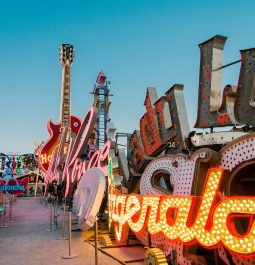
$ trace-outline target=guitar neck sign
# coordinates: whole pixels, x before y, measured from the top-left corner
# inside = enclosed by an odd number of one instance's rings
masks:
[[[47,124],[47,129],[50,136],[46,142],[41,147],[38,152],[38,159],[39,165],[41,170],[46,173],[49,167],[52,158],[53,152],[58,145],[59,145],[61,132],[65,126],[68,128],[72,135],[77,135],[78,132],[81,125],[81,120],[77,117],[70,114],[70,90],[71,66],[73,62],[74,53],[74,49],[72,45],[68,44],[62,44],[60,48],[60,60],[63,71],[62,72],[61,100],[60,117],[60,123],[55,123],[50,119]],[[68,134],[66,140],[68,143],[69,136]]]

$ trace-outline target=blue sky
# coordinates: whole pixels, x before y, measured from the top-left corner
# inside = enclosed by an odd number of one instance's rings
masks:
[[[197,92],[199,73],[199,49],[197,45],[215,35],[220,34],[228,37],[224,54],[224,64],[240,59],[239,50],[255,47],[254,18],[255,1],[228,0],[217,1],[147,0],[123,0],[45,1],[25,1],[0,1],[0,54],[1,58],[0,75],[1,109],[0,152],[15,152],[24,153],[33,151],[33,142],[39,143],[49,137],[46,128],[47,119],[51,118],[55,121],[59,120],[61,82],[61,67],[59,61],[58,47],[63,43],[70,43],[75,46],[76,52],[71,77],[71,112],[82,118],[93,101],[92,91],[98,72],[103,69],[111,82],[110,88],[112,96],[111,117],[119,132],[132,132],[139,127],[139,120],[145,111],[144,100],[147,86],[155,86],[159,98],[175,83],[184,84],[184,92],[190,125],[191,129],[195,122],[197,106]],[[238,83],[239,64],[223,71],[223,85]]]

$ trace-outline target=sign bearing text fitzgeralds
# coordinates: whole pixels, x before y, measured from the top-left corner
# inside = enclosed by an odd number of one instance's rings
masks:
[[[123,235],[123,228],[128,225],[134,233],[141,233],[147,229],[150,234],[156,234],[160,233],[170,240],[179,240],[185,244],[189,244],[197,242],[204,247],[209,248],[215,248],[221,244],[233,252],[240,254],[251,254],[255,252],[255,225],[254,221],[255,207],[255,196],[246,197],[236,196],[222,197],[219,192],[220,183],[223,177],[223,169],[217,168],[213,168],[208,171],[207,178],[202,196],[141,196],[132,194],[130,195],[116,195],[111,193],[109,197],[110,202],[109,214],[111,219],[114,223],[115,235],[119,241],[124,240]],[[244,235],[239,234],[235,226],[235,219],[241,217],[249,219],[249,227]]]

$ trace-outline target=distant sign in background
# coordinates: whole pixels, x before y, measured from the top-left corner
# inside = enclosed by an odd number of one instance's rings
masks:
[[[29,177],[25,177],[20,180],[18,180],[15,178],[10,178],[7,180],[0,179],[0,190],[4,193],[9,193],[17,195],[20,195],[25,192],[28,186],[29,181]]]
[[[22,175],[27,173],[30,171],[34,171],[38,170],[38,166],[37,159],[36,155],[32,154],[16,155],[5,155],[7,154],[0,153],[0,176],[11,175]]]

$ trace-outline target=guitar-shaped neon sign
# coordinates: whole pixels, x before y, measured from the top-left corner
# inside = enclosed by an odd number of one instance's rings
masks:
[[[60,123],[55,123],[50,119],[47,124],[47,129],[50,135],[49,139],[45,143],[40,150],[38,155],[39,159],[38,158],[40,168],[45,172],[48,170],[50,159],[51,161],[52,154],[54,150],[60,143],[60,137],[62,129],[65,127],[69,128],[69,138],[70,134],[74,137],[78,132],[81,125],[81,121],[78,117],[74,116],[70,116],[70,72],[71,66],[73,62],[74,53],[74,49],[72,45],[68,44],[62,44],[60,48],[60,60],[63,71],[62,72],[62,87],[61,100],[60,119]]]

